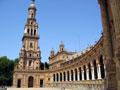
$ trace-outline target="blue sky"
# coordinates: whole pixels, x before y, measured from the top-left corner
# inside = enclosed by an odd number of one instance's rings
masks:
[[[39,26],[39,30],[38,34],[40,35],[39,45],[41,50],[42,61],[44,62],[48,62],[48,58],[50,54],[50,50],[51,51],[53,47],[56,53],[58,51],[61,40],[63,40],[63,42],[67,51],[73,51],[77,50],[78,51],[82,50],[86,48],[88,44],[93,45],[96,43],[94,42],[100,40],[102,28],[101,21],[100,8],[97,0],[35,0],[35,4],[37,8],[37,13],[36,18]],[[22,45],[22,38],[24,31],[24,27],[27,20],[28,14],[28,7],[30,6],[31,0],[0,0],[0,12],[1,10],[0,17],[0,57],[2,56],[6,56],[11,59],[15,59],[15,58],[19,57],[19,53],[21,49]]]

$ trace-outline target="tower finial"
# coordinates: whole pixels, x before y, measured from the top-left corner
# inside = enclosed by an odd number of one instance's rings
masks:
[[[61,39],[61,44],[63,44],[63,41]]]
[[[32,2],[33,4],[35,0],[31,0]]]

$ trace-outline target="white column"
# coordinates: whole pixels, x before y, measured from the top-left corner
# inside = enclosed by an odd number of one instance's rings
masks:
[[[86,72],[87,76],[87,80],[89,80],[89,69],[87,69]]]
[[[79,73],[78,71],[77,76],[78,81],[80,81],[80,71]]]
[[[82,71],[82,80],[84,80],[84,71]]]
[[[60,81],[60,73],[58,74],[59,76],[59,83]]]
[[[55,82],[57,82],[57,74],[55,74]]]
[[[94,67],[91,67],[91,68],[92,80],[95,80],[94,71]]]
[[[77,81],[75,79],[76,75],[74,71],[73,73],[73,81]]]
[[[71,72],[69,75],[69,79],[71,82]]]
[[[101,79],[101,74],[100,63],[99,65],[98,63],[97,68],[98,79]]]
[[[64,72],[62,75],[62,81],[64,81]]]
[[[68,77],[67,76],[68,76],[66,71],[66,82],[67,80],[68,82]]]

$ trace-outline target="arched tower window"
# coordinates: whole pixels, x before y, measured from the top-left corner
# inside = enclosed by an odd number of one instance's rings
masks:
[[[29,34],[29,29],[27,29],[27,33]]]
[[[34,35],[36,35],[36,30],[34,30]]]
[[[32,66],[32,61],[30,59],[29,64],[29,66]]]
[[[31,58],[31,56],[33,55],[29,54]]]
[[[33,30],[31,28],[31,36],[33,34]]]
[[[33,15],[34,15],[32,12],[31,16],[33,19]]]
[[[33,43],[31,41],[30,46],[30,48],[33,48]]]

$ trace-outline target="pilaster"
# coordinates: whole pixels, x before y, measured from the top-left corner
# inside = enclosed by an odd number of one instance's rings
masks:
[[[105,52],[106,58],[106,66],[107,76],[105,84],[105,88],[106,86],[108,90],[115,89],[116,89],[116,84],[117,86],[116,79],[116,72],[115,63],[113,61],[113,53],[112,40],[109,26],[110,26],[109,22],[108,11],[107,4],[107,0],[98,0],[98,1],[100,5],[101,11],[102,23],[103,27],[103,31],[104,45]],[[111,0],[113,1],[115,0]]]
[[[116,69],[117,79],[118,85],[118,89],[120,89],[120,78],[119,80],[120,74],[120,65],[119,67],[120,63],[120,0],[108,0],[110,1],[110,5],[113,18],[113,20],[115,31],[116,38],[115,42],[114,46],[115,44],[115,57],[114,61],[116,62]],[[119,66],[118,64],[119,62]]]

